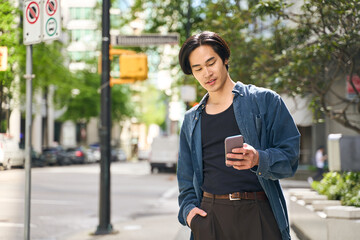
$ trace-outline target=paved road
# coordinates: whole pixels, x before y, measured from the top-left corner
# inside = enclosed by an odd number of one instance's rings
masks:
[[[32,175],[31,227],[31,240],[52,240],[63,239],[80,231],[90,229],[95,229],[98,224],[99,200],[99,164],[91,165],[77,165],[62,167],[32,168]],[[113,163],[111,169],[112,175],[111,184],[111,218],[114,223],[133,219],[145,216],[173,213],[175,208],[168,209],[163,207],[159,208],[159,203],[166,204],[168,198],[176,199],[176,179],[173,173],[151,175],[149,166],[145,161],[137,163]],[[13,240],[23,239],[24,224],[24,169],[14,169],[0,172],[0,239]]]
[[[101,236],[91,236],[98,224],[99,165],[83,165],[63,167],[36,168],[32,170],[32,197],[31,240],[146,240],[150,239],[167,240],[188,240],[189,232],[188,228],[181,226],[177,221],[177,185],[175,175],[170,173],[151,174],[149,165],[145,162],[136,163],[118,163],[112,164],[112,185],[111,192],[112,196],[111,221],[117,234]],[[0,240],[22,240],[24,228],[23,224],[24,202],[24,170],[20,169],[0,172]],[[291,181],[281,181],[286,193],[288,188],[308,187],[307,182]],[[296,235],[292,232],[293,240],[297,240]]]

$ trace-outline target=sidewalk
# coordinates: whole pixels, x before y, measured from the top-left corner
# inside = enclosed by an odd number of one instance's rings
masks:
[[[113,226],[117,233],[107,235],[93,236],[93,232],[89,231],[85,231],[64,239],[67,240],[146,240],[150,239],[165,240],[189,240],[190,230],[186,227],[181,226],[177,221],[177,216],[173,215],[165,215],[167,216],[146,217],[125,222],[118,223]],[[299,240],[299,239],[291,228],[291,234],[292,240]]]
[[[170,200],[175,202],[167,203],[175,208],[173,212],[165,214],[152,214],[148,216],[115,223],[113,223],[113,229],[117,232],[113,234],[92,236],[94,229],[81,232],[63,239],[66,240],[146,240],[150,239],[165,240],[189,240],[190,230],[186,227],[182,226],[177,220],[177,207],[176,200]],[[285,195],[287,197],[286,189],[291,188],[305,188],[309,187],[308,183],[304,181],[283,180],[281,183],[284,189]],[[299,239],[291,228],[291,234],[292,240],[299,240]]]
[[[170,215],[159,215],[155,216],[143,217],[128,221],[124,221],[114,224],[113,223],[113,227],[116,232],[117,233],[105,235],[98,235],[96,236],[92,235],[94,230],[81,232],[77,234],[64,239],[67,240],[146,240],[150,239],[167,240],[182,240],[189,239],[185,229],[178,223],[176,214],[172,214]]]

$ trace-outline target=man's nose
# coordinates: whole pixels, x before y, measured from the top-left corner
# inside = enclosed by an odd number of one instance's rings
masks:
[[[206,67],[204,67],[204,76],[207,77],[211,76],[212,74],[212,72],[210,68]]]

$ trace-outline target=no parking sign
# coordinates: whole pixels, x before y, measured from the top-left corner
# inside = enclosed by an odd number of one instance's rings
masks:
[[[45,1],[43,5],[44,9],[43,32],[43,39],[44,41],[49,40],[58,39],[60,35],[61,31],[60,21],[61,17],[60,12],[60,8],[59,4],[60,0],[45,0]]]
[[[41,0],[32,0],[30,1],[26,1],[24,4],[24,27],[23,36],[24,44],[27,45],[41,42],[42,35],[41,32],[41,27],[40,4]]]
[[[25,0],[23,12],[24,16],[24,32],[23,36],[24,44],[27,45],[38,43],[42,41],[52,40],[59,39],[61,32],[61,23],[60,4],[60,0]]]

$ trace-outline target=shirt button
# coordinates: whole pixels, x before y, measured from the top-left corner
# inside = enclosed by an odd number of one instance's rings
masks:
[[[261,175],[261,172],[259,172],[258,175]]]
[[[240,94],[240,96],[244,96],[244,94]]]
[[[195,120],[197,120],[197,117],[195,117]]]

